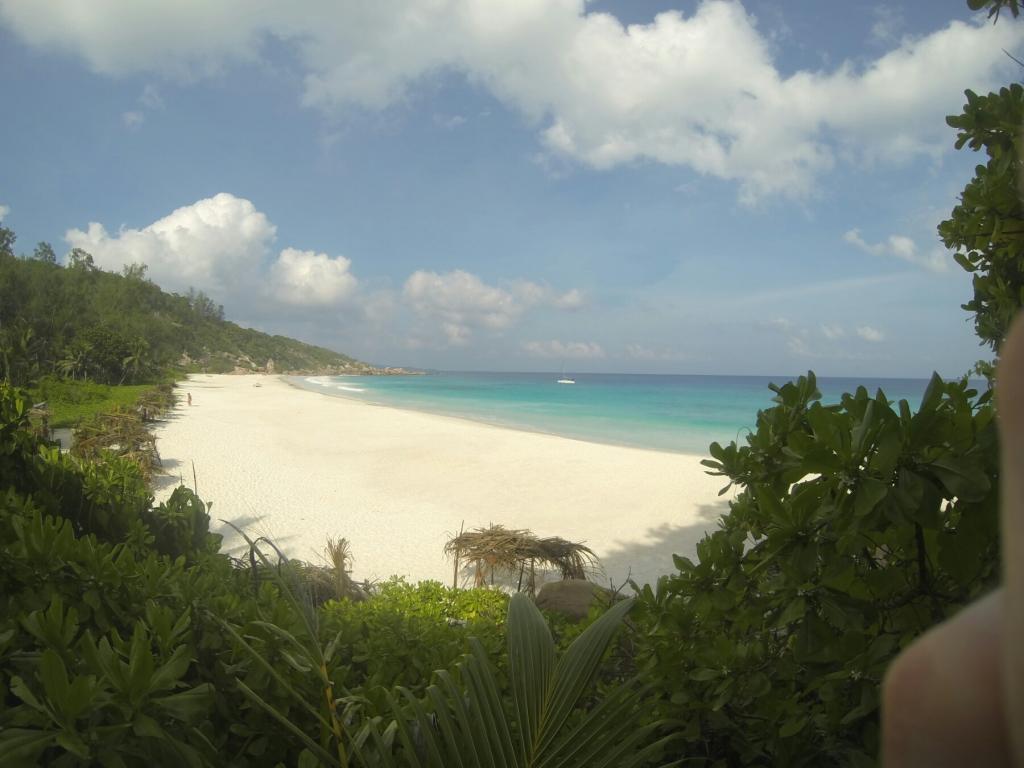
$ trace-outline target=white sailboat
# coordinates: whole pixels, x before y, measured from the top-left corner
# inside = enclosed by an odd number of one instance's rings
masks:
[[[565,375],[564,366],[563,364],[562,371],[560,377],[557,381],[558,384],[576,384],[575,380]]]

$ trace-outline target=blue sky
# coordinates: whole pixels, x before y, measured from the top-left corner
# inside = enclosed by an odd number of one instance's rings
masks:
[[[1024,28],[1008,17],[993,26],[957,0],[938,2],[582,2],[578,0],[440,0],[433,2],[173,3],[0,0],[0,82],[8,109],[0,126],[0,211],[24,252],[46,239],[61,253],[82,246],[109,270],[140,260],[167,290],[205,289],[240,323],[316,342],[374,363],[451,369],[697,373],[897,376],[958,375],[984,354],[960,305],[970,297],[970,280],[940,246],[934,228],[949,212],[978,159],[956,151],[943,117],[960,109],[964,89],[991,90],[1021,75],[1001,49],[1024,52]]]

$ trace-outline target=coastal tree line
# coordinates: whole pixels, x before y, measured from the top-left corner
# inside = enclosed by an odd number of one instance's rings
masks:
[[[0,378],[18,386],[31,386],[48,377],[115,385],[156,381],[174,369],[228,372],[238,364],[263,366],[272,359],[279,370],[313,369],[357,364],[352,358],[322,348],[244,328],[224,320],[224,309],[201,290],[191,289],[184,295],[165,292],[148,279],[145,264],[127,264],[119,275],[97,268],[90,253],[75,247],[60,264],[51,245],[41,241],[30,254],[15,255],[16,236],[10,228],[0,227]]]

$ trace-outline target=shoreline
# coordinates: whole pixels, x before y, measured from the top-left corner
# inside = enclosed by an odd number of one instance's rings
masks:
[[[348,538],[352,545],[356,580],[377,580],[401,574],[413,581],[432,579],[451,584],[452,564],[441,552],[449,536],[493,523],[586,543],[600,558],[606,573],[596,581],[621,585],[628,576],[643,584],[674,571],[672,554],[693,557],[696,543],[727,509],[727,498],[716,496],[723,479],[708,477],[698,455],[619,446],[489,424],[453,416],[406,409],[308,390],[278,375],[199,375],[178,384],[182,394],[193,393],[193,407],[181,402],[155,432],[167,474],[158,478],[154,492],[158,502],[168,497],[181,476],[189,486],[194,461],[200,498],[211,503],[211,531],[225,535],[224,550],[236,554],[242,539],[219,520],[231,521],[252,536],[270,535],[290,557],[318,563],[328,536]]]
[[[680,455],[700,459],[710,458],[709,452],[700,453],[689,451],[662,449],[642,445],[606,440],[599,440],[547,431],[519,424],[502,423],[460,414],[440,412],[408,405],[400,405],[356,397],[341,391],[337,393],[304,387],[288,379],[307,378],[301,375],[285,374],[268,374],[276,375],[286,384],[297,390],[331,398],[337,398],[364,405],[455,420],[498,429],[516,431],[536,435],[542,435],[586,444],[599,445],[664,454]],[[359,374],[351,374],[353,378],[358,378]],[[338,374],[341,376],[349,376],[350,374]]]

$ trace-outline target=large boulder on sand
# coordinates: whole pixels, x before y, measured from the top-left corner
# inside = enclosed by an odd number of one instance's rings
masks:
[[[561,613],[576,622],[586,617],[591,606],[597,600],[610,601],[610,591],[586,580],[570,579],[545,583],[540,589],[535,600],[537,607],[543,610]]]

